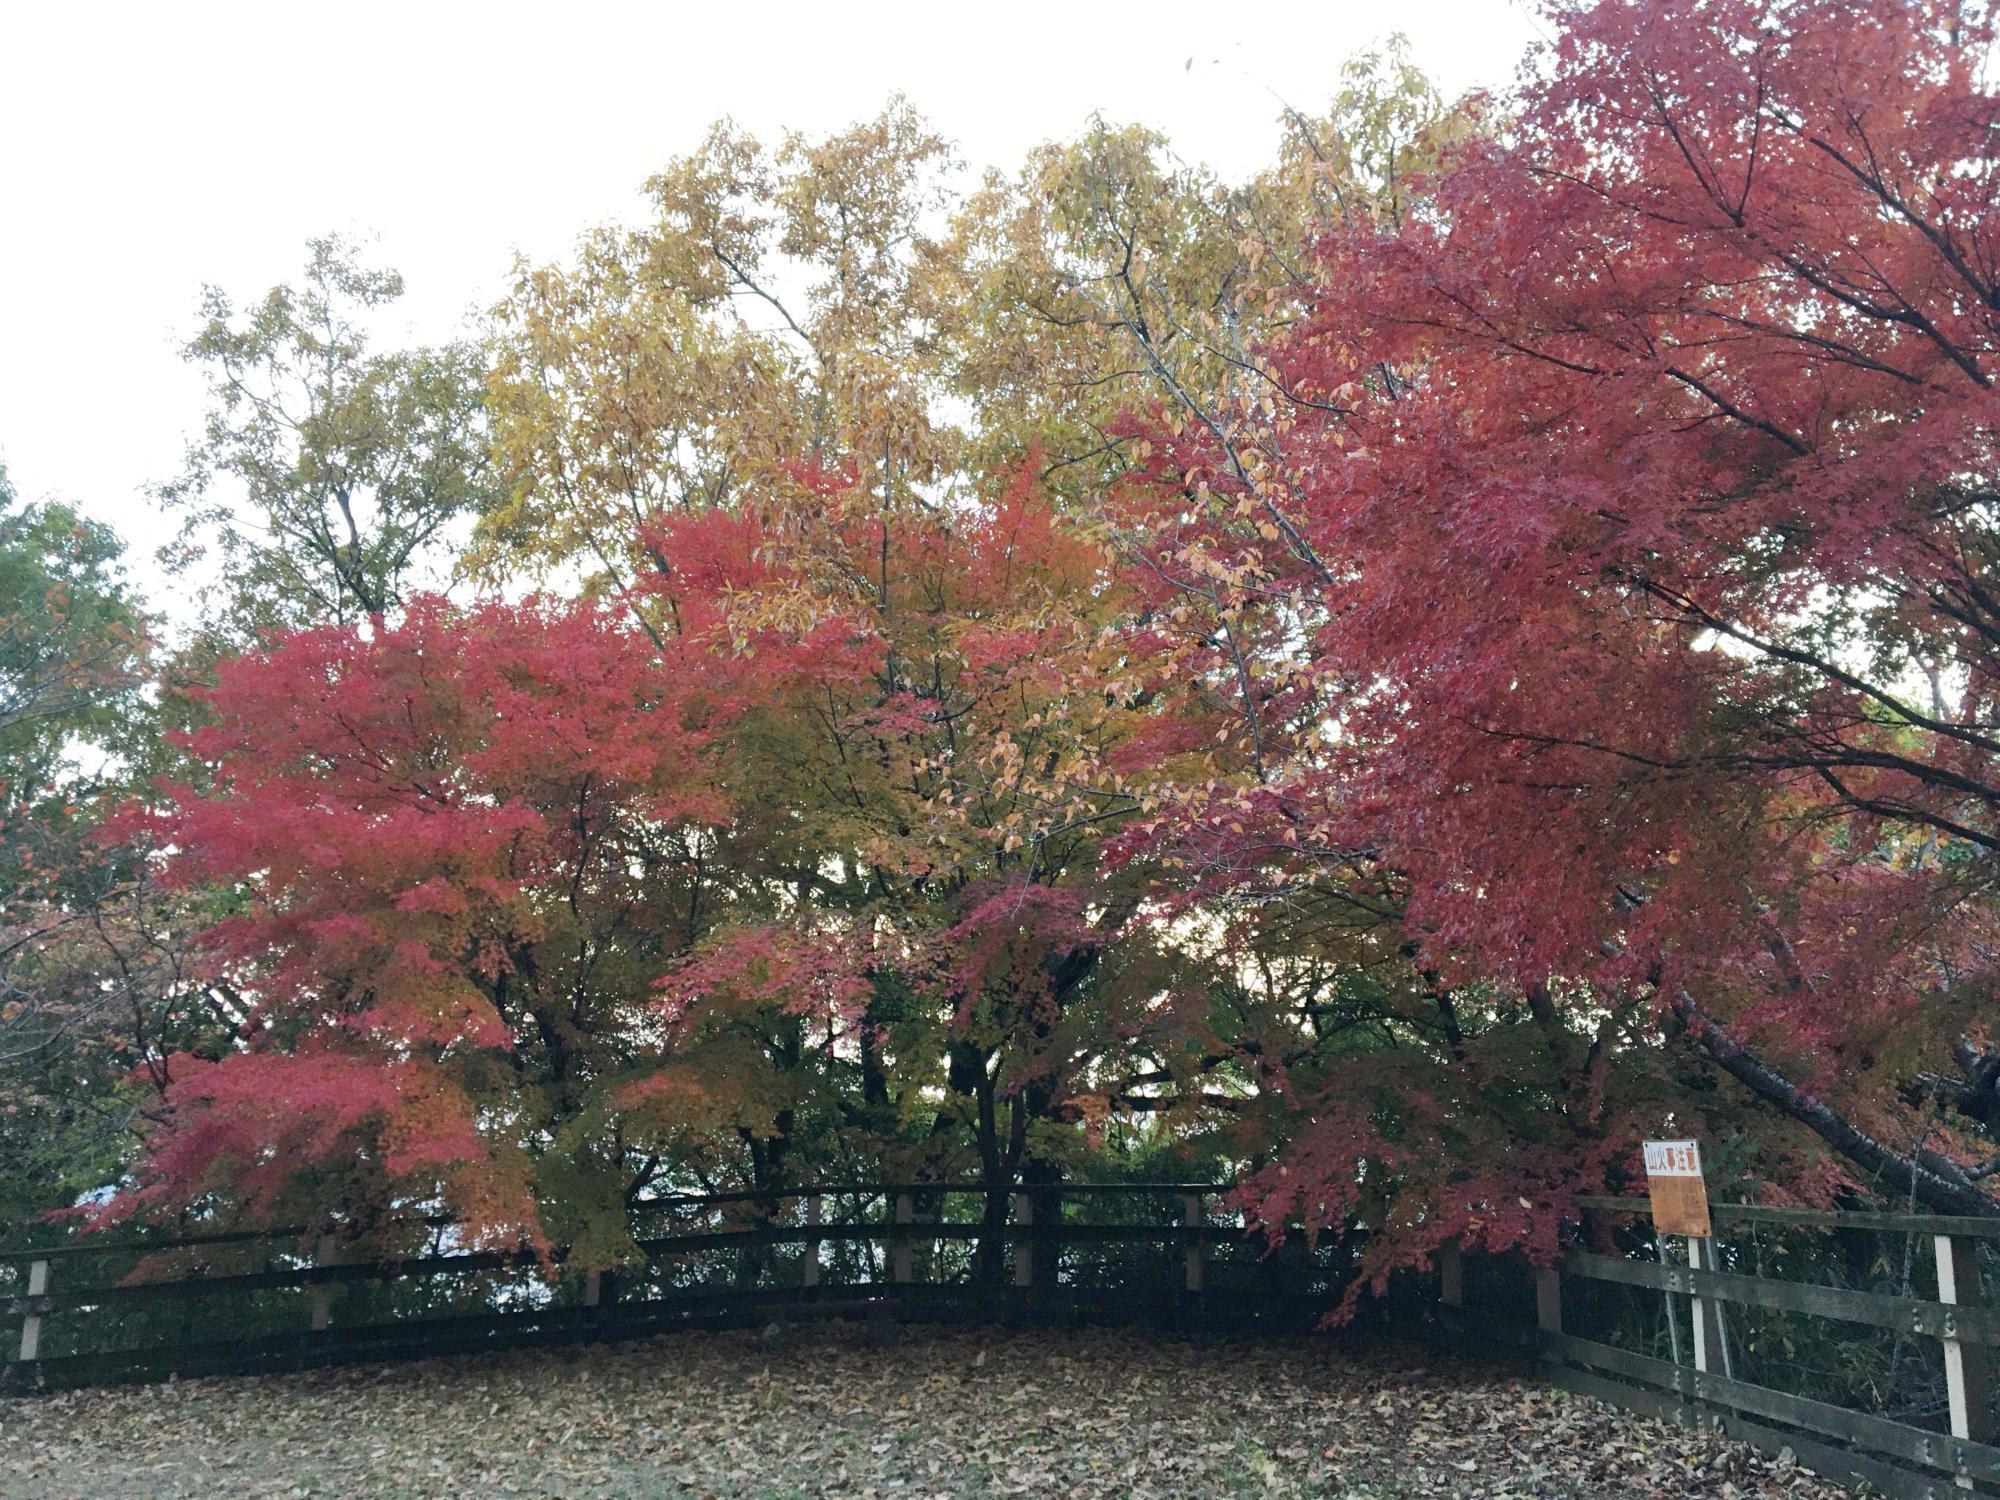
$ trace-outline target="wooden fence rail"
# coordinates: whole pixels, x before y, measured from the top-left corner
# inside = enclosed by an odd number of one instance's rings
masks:
[[[291,1229],[200,1234],[169,1241],[85,1237],[63,1245],[0,1253],[16,1291],[0,1304],[0,1386],[28,1388],[202,1371],[247,1370],[833,1316],[944,1319],[1151,1321],[1177,1327],[1308,1326],[1337,1300],[1348,1267],[1291,1251],[1270,1256],[1218,1202],[1230,1188],[1213,1183],[1041,1184],[1012,1195],[1005,1224],[990,1221],[981,1183],[828,1184],[772,1194],[685,1195],[645,1205],[667,1222],[637,1236],[643,1267],[569,1275],[560,1249],[545,1262],[519,1251],[449,1249],[450,1224],[429,1218],[395,1227],[432,1240],[425,1253],[373,1251]],[[1774,1452],[1787,1448],[1821,1474],[1902,1498],[2000,1494],[2000,1439],[1990,1375],[2000,1340],[2000,1308],[1984,1301],[1977,1251],[2000,1224],[1924,1214],[1829,1213],[1716,1204],[1718,1224],[1917,1235],[1930,1243],[1938,1296],[1923,1299],[1725,1270],[1715,1241],[1688,1242],[1686,1265],[1666,1260],[1664,1242],[1615,1229],[1644,1222],[1646,1200],[1598,1198],[1581,1203],[1602,1232],[1531,1275],[1533,1321],[1500,1317],[1467,1299],[1469,1258],[1452,1245],[1440,1251],[1430,1325],[1460,1346],[1502,1351],[1553,1383],[1649,1414],[1698,1423]],[[1732,1364],[1731,1308],[1834,1321],[1932,1343],[1947,1397],[1944,1432],[1757,1383]],[[1637,1288],[1664,1300],[1672,1359],[1566,1327],[1566,1307],[1587,1286]],[[1136,1245],[1160,1252],[1138,1284],[1095,1273],[1091,1258]],[[249,1326],[226,1338],[195,1326],[197,1312],[214,1307],[253,1309]],[[140,1279],[116,1266],[164,1254],[180,1263]],[[967,1244],[986,1250],[985,1280],[971,1280]],[[949,1217],[953,1196],[981,1198],[978,1213]],[[460,1287],[474,1305],[435,1313]],[[114,1338],[132,1321],[151,1331],[135,1341]],[[253,1253],[267,1262],[255,1270],[227,1262]]]
[[[1463,1260],[1454,1246],[1439,1257],[1437,1321],[1454,1338],[1484,1341],[1530,1359],[1551,1382],[1643,1413],[1696,1423],[1775,1453],[1788,1449],[1804,1464],[1830,1478],[1908,1500],[1933,1500],[2000,1491],[2000,1445],[1991,1381],[1995,1351],[2000,1348],[2000,1310],[1983,1305],[1977,1250],[1981,1240],[2000,1239],[1995,1221],[1922,1214],[1824,1213],[1746,1205],[1713,1205],[1717,1222],[1920,1235],[1930,1240],[1940,1291],[1936,1299],[1888,1295],[1722,1270],[1714,1240],[1690,1240],[1686,1265],[1572,1248],[1558,1265],[1535,1272],[1535,1323],[1532,1328],[1465,1306]],[[1887,1330],[1936,1342],[1947,1390],[1948,1431],[1942,1432],[1748,1381],[1732,1369],[1727,1307],[1759,1308]],[[1658,1290],[1666,1298],[1674,1355],[1670,1362],[1573,1333],[1564,1327],[1565,1286],[1594,1283]],[[1644,1199],[1582,1199],[1586,1212],[1629,1219],[1650,1214]],[[1690,1334],[1682,1362],[1681,1326]]]
[[[165,1240],[85,1236],[66,1244],[0,1253],[0,1267],[14,1266],[17,1294],[0,1299],[0,1325],[19,1319],[13,1359],[0,1366],[0,1387],[35,1388],[108,1379],[296,1365],[415,1352],[642,1333],[669,1326],[751,1324],[782,1317],[842,1315],[1057,1317],[1119,1311],[1189,1326],[1206,1319],[1235,1321],[1247,1312],[1308,1318],[1329,1305],[1333,1279],[1317,1293],[1264,1276],[1250,1291],[1206,1293],[1205,1274],[1217,1247],[1249,1244],[1241,1221],[1214,1223],[1216,1201],[1229,1188],[1212,1183],[1042,1184],[1013,1195],[1011,1223],[945,1216],[942,1205],[955,1196],[986,1197],[981,1183],[828,1184],[776,1193],[681,1195],[649,1201],[644,1209],[676,1222],[635,1239],[644,1268],[568,1276],[566,1248],[541,1260],[525,1250],[452,1250],[439,1245],[422,1254],[372,1252],[296,1226],[271,1230],[214,1232]],[[297,1332],[203,1339],[190,1319],[137,1342],[116,1337],[127,1322],[169,1304],[236,1305],[267,1293],[300,1293]],[[1130,1288],[1065,1285],[1063,1260],[1091,1249],[1150,1244],[1180,1259],[1179,1286]],[[335,1290],[463,1284],[470,1277],[483,1304],[470,1313],[345,1320]],[[718,1251],[761,1256],[744,1285],[666,1286],[649,1296],[639,1284]],[[1149,1222],[1090,1222],[1035,1214],[1035,1204],[1148,1195],[1172,1211]],[[982,1282],[939,1278],[939,1248],[967,1243],[1000,1248],[1012,1265]],[[113,1280],[89,1270],[114,1258],[178,1259],[182,1265]],[[826,1258],[839,1245],[864,1249],[863,1275],[832,1280]],[[769,1252],[797,1250],[796,1281],[774,1285]],[[255,1251],[289,1263],[249,1270],[218,1267],[217,1262]],[[448,1220],[404,1220],[387,1228],[448,1239]],[[52,1325],[99,1347],[59,1354],[49,1346]],[[267,1306],[264,1326],[289,1315]]]

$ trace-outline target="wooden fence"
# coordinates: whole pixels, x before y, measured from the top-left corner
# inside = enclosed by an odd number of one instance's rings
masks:
[[[1934,1265],[1937,1297],[1926,1299],[1774,1278],[1723,1268],[1727,1240],[1687,1239],[1684,1263],[1656,1236],[1651,1259],[1634,1249],[1616,1255],[1573,1247],[1558,1266],[1533,1269],[1533,1326],[1467,1303],[1465,1260],[1454,1247],[1440,1256],[1437,1323],[1449,1341],[1483,1343],[1527,1359],[1550,1382],[1643,1413],[1704,1426],[1774,1454],[1790,1449],[1800,1463],[1839,1483],[1866,1485],[1886,1496],[1934,1499],[2000,1491],[2000,1449],[1991,1381],[1995,1352],[2000,1349],[2000,1309],[1982,1304],[1981,1243],[2000,1242],[2000,1221],[1921,1214],[1815,1212],[1748,1205],[1714,1205],[1712,1215],[1719,1224],[1920,1237]],[[1932,1345],[1946,1391],[1945,1429],[1940,1431],[1740,1378],[1729,1310],[1754,1308],[1896,1332]],[[1673,1354],[1665,1360],[1566,1327],[1566,1310],[1586,1288],[1608,1286],[1656,1291],[1664,1301]],[[1611,1226],[1649,1217],[1645,1199],[1584,1199],[1586,1215],[1605,1217],[1599,1238],[1611,1238]]]
[[[134,1240],[86,1236],[56,1247],[0,1254],[1,1386],[16,1389],[638,1336],[678,1328],[760,1326],[812,1318],[1149,1323],[1177,1329],[1307,1328],[1335,1303],[1352,1271],[1353,1237],[1308,1252],[1297,1235],[1271,1255],[1219,1201],[1229,1189],[1212,1183],[1061,1184],[1014,1194],[1000,1223],[993,1195],[976,1183],[822,1185],[780,1194],[686,1195],[646,1205],[653,1222],[637,1242],[645,1263],[614,1273],[567,1273],[562,1250],[545,1263],[521,1253],[452,1249],[449,1223],[407,1220],[370,1246],[309,1239],[301,1228]],[[1456,1348],[1502,1353],[1541,1379],[1646,1414],[1700,1424],[1775,1453],[1787,1448],[1818,1473],[1902,1498],[2000,1494],[2000,1445],[1990,1384],[2000,1310],[1983,1299],[1979,1249],[2000,1247],[2000,1223],[1916,1214],[1839,1214],[1716,1204],[1722,1239],[1674,1246],[1644,1232],[1645,1200],[1590,1199],[1581,1242],[1554,1268],[1444,1251],[1435,1283],[1404,1283],[1379,1310],[1390,1328],[1424,1327]],[[1946,1400],[1938,1430],[1747,1379],[1732,1308],[1889,1331],[1932,1347]],[[1920,1237],[1934,1264],[1936,1297],[1903,1296],[1749,1273],[1730,1226]],[[1648,1352],[1590,1311],[1594,1292],[1659,1299],[1672,1347]],[[985,1275],[975,1278],[973,1248],[986,1248]]]
[[[567,1249],[556,1249],[547,1265],[524,1252],[452,1250],[448,1221],[405,1221],[391,1231],[432,1240],[416,1254],[311,1239],[303,1227],[137,1240],[84,1236],[60,1246],[0,1254],[1,1340],[0,1389],[36,1389],[100,1381],[275,1368],[571,1340],[637,1336],[678,1327],[740,1327],[835,1316],[924,1320],[1137,1321],[1189,1328],[1271,1320],[1306,1328],[1335,1301],[1345,1274],[1338,1251],[1265,1257],[1235,1215],[1218,1208],[1227,1187],[1203,1183],[1060,1184],[1014,1193],[1005,1223],[992,1222],[988,1190],[975,1183],[824,1185],[776,1194],[675,1195],[644,1206],[659,1230],[637,1239],[645,1265],[614,1273],[566,1274]],[[971,1248],[983,1244],[1006,1258],[975,1280]]]

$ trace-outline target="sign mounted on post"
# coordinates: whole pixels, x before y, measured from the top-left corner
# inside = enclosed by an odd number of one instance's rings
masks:
[[[1692,1140],[1644,1142],[1644,1153],[1655,1231],[1667,1235],[1708,1238],[1712,1231],[1698,1144]]]

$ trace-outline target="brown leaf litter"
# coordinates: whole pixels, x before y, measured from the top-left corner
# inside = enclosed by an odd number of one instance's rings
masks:
[[[822,1495],[908,1499],[1000,1495],[1175,1500],[1197,1496],[1612,1500],[1831,1499],[1844,1493],[1786,1461],[1475,1367],[1403,1350],[1356,1353],[1324,1337],[1197,1342],[1096,1331],[948,1331],[909,1327],[889,1345],[850,1324],[750,1334],[684,1333],[619,1345],[507,1353],[251,1378],[211,1378],[0,1401],[0,1494],[7,1497],[646,1496],[759,1500]]]

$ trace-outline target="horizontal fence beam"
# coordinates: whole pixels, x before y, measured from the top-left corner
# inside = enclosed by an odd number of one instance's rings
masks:
[[[2000,1241],[2000,1218],[1893,1212],[1831,1211],[1749,1204],[1710,1203],[1710,1217],[1717,1222],[1743,1222],[1812,1229],[1846,1229],[1888,1233],[1942,1234]],[[1652,1210],[1648,1198],[1589,1195],[1575,1199],[1580,1209],[1649,1218]]]
[[[11,1316],[76,1308],[235,1294],[255,1291],[396,1280],[419,1276],[534,1268],[535,1257],[521,1252],[474,1252],[461,1255],[428,1257],[375,1263],[359,1262],[295,1267],[263,1272],[198,1276],[58,1290],[0,1301],[0,1315]]]
[[[1720,1222],[1746,1222],[1815,1229],[1851,1229],[1887,1233],[1941,1234],[2000,1240],[2000,1219],[1889,1212],[1828,1211],[1746,1204],[1712,1203],[1711,1216]],[[818,1197],[892,1198],[897,1194],[970,1196],[1015,1192],[1016,1186],[994,1187],[973,1181],[930,1183],[840,1183],[701,1194],[666,1194],[634,1202],[635,1213],[666,1213],[751,1204],[776,1204]],[[303,1240],[313,1229],[307,1225],[292,1225],[263,1229],[223,1230],[182,1235],[167,1239],[110,1239],[86,1235],[72,1242],[0,1251],[0,1264],[98,1254],[144,1253],[191,1247]],[[1036,1192],[1066,1197],[1112,1196],[1133,1194],[1222,1196],[1234,1191],[1229,1183],[1068,1183],[1036,1186]],[[1590,1195],[1577,1198],[1578,1207],[1597,1212],[1650,1216],[1650,1203],[1646,1198]],[[426,1216],[386,1221],[383,1228],[448,1228],[458,1221],[446,1216]]]
[[[1154,1241],[1171,1248],[1192,1240],[1208,1244],[1244,1244],[1246,1231],[1238,1227],[1206,1225],[1188,1226],[1112,1225],[1044,1223],[985,1226],[971,1221],[927,1221],[918,1219],[904,1222],[829,1223],[656,1236],[635,1241],[641,1250],[654,1257],[734,1247],[780,1246],[833,1241],[859,1242],[994,1241],[1005,1244],[1038,1243],[1117,1243]]]
[[[1981,1281],[1974,1249],[1987,1226],[1982,1221],[1931,1215],[1882,1215],[1863,1220],[1872,1229],[1889,1219],[1898,1233],[1932,1232],[1939,1266],[1939,1301],[1725,1272],[1717,1265],[1713,1239],[1691,1240],[1689,1266],[1571,1249],[1556,1269],[1536,1271],[1538,1327],[1470,1312],[1462,1306],[1462,1274],[1452,1262],[1441,1263],[1437,1295],[1427,1326],[1461,1341],[1473,1340],[1541,1372],[1553,1382],[1637,1411],[1693,1422],[1775,1453],[1788,1448],[1807,1466],[1841,1483],[1866,1482],[1885,1495],[1940,1500],[1973,1492],[2000,1493],[2000,1444],[1991,1421],[1990,1366],[2000,1335],[2000,1311],[1977,1304]],[[1698,1335],[1693,1368],[1682,1363],[1677,1321],[1726,1304],[1858,1324],[1940,1340],[1950,1394],[1949,1432],[1740,1379],[1720,1341],[1722,1323],[1716,1320],[1706,1355]],[[1573,1334],[1562,1326],[1559,1274],[1586,1280],[1665,1292],[1674,1359],[1670,1361]],[[1783,1221],[1846,1228],[1832,1216],[1783,1210]],[[1645,1215],[1643,1201],[1597,1199],[1584,1206]]]
[[[1226,1327],[1272,1317],[1311,1321],[1335,1305],[1330,1290],[1263,1279],[1256,1292],[1204,1291],[1201,1264],[1209,1247],[1254,1244],[1242,1222],[1211,1223],[1208,1208],[1227,1186],[1178,1183],[1047,1184],[1009,1192],[1015,1222],[988,1217],[997,1190],[980,1183],[836,1184],[776,1191],[672,1196],[640,1206],[638,1248],[649,1267],[623,1295],[566,1270],[567,1250],[538,1256],[524,1247],[395,1253],[297,1226],[120,1242],[98,1238],[54,1250],[99,1255],[98,1262],[68,1260],[51,1280],[45,1255],[21,1295],[0,1300],[0,1318],[20,1321],[22,1358],[0,1367],[0,1383],[13,1388],[180,1371],[297,1367],[340,1359],[409,1355],[555,1339],[620,1337],[657,1328],[744,1325],[772,1307],[803,1306],[815,1317],[891,1303],[924,1316],[1089,1321],[1113,1307],[1176,1327]],[[140,1325],[141,1346],[106,1349],[126,1328],[116,1311],[154,1303],[206,1299],[226,1307],[263,1293],[299,1294],[297,1330],[201,1345]],[[925,1283],[914,1275],[913,1248],[948,1243],[1011,1248],[1014,1276],[1004,1289],[982,1282]],[[1076,1271],[1091,1276],[1090,1246],[1138,1245],[1164,1253],[1173,1273],[1103,1288],[1059,1280],[1060,1250],[1084,1252]],[[342,1321],[334,1289],[404,1286],[437,1303],[431,1314],[361,1325]],[[748,1253],[760,1256],[748,1285],[677,1287],[680,1267],[703,1257]],[[1110,1214],[1151,1222],[1081,1223],[1030,1211],[1046,1199],[1086,1201],[1107,1196],[1145,1207]],[[821,1251],[829,1242],[890,1249],[882,1268],[864,1258],[859,1280],[826,1284]],[[84,1314],[85,1353],[51,1352],[41,1324],[55,1313]],[[154,1279],[93,1286],[89,1269],[117,1250],[133,1254]],[[799,1250],[798,1286],[768,1284],[784,1264],[765,1252]],[[451,1221],[415,1218],[370,1226],[377,1230],[433,1233]],[[249,1316],[287,1321],[286,1303],[277,1301]],[[382,1316],[368,1301],[355,1301],[358,1317]],[[223,1269],[247,1257],[262,1269]]]
[[[2000,1457],[2000,1451],[1974,1445],[1961,1449],[1952,1437],[1863,1413],[1716,1376],[1571,1335],[1545,1332],[1519,1319],[1440,1303],[1433,1305],[1431,1321],[1443,1338],[1419,1328],[1429,1341],[1454,1350],[1479,1349],[1525,1375],[1642,1415],[1701,1427],[1776,1455],[1789,1448],[1800,1463],[1838,1484],[1868,1483],[1875,1493],[1905,1500],[1957,1500],[1961,1464],[1966,1474],[1986,1472],[1976,1466]],[[1861,1439],[1871,1452],[1840,1445],[1839,1439]],[[1788,1423],[1784,1429],[1763,1425],[1766,1421]],[[1691,1394],[1698,1377],[1702,1395]]]
[[[1840,1484],[1867,1483],[1874,1493],[1906,1500],[1951,1500],[2000,1480],[2000,1448],[1652,1357],[1555,1330],[1439,1301],[1418,1331],[1452,1349],[1479,1348],[1527,1374],[1630,1411],[1701,1427],[1776,1455],[1789,1448],[1801,1464]]]
[[[756,1190],[740,1190],[717,1194],[665,1194],[635,1200],[635,1208],[679,1204],[702,1205],[780,1201],[815,1196],[893,1196],[899,1193],[961,1195],[1011,1195],[1022,1190],[1020,1184],[990,1185],[968,1180],[934,1182],[841,1183]],[[1131,1194],[1179,1195],[1192,1192],[1207,1195],[1227,1194],[1235,1190],[1233,1184],[1160,1182],[1089,1183],[1075,1181],[1031,1185],[1033,1193],[1068,1197]]]
[[[1574,1250],[1563,1261],[1564,1271],[1588,1279],[1687,1294],[1731,1303],[1799,1313],[1943,1339],[1965,1339],[1979,1343],[2000,1343],[2000,1311],[1816,1285],[1627,1259]]]
[[[685,1328],[759,1328],[770,1323],[860,1317],[888,1310],[911,1322],[968,1322],[997,1316],[1011,1322],[1117,1322],[1226,1330],[1273,1317],[1289,1328],[1331,1311],[1337,1298],[1273,1292],[1211,1292],[1200,1298],[1171,1298],[1152,1288],[1021,1288],[870,1282],[853,1286],[692,1290],[598,1309],[573,1306],[411,1318],[321,1330],[58,1356],[29,1366],[11,1366],[15,1375],[56,1385],[180,1374],[224,1374],[438,1354],[462,1354],[543,1344],[651,1336]],[[11,1369],[0,1363],[0,1387]]]
[[[1700,1426],[1731,1440],[1747,1443],[1774,1457],[1788,1449],[1799,1463],[1823,1477],[1843,1485],[1866,1483],[1874,1493],[1897,1500],[1945,1500],[1962,1494],[1950,1479],[1938,1481],[1880,1459],[1817,1441],[1809,1436],[1771,1428],[1744,1417],[1724,1418],[1698,1410],[1676,1396],[1616,1380],[1582,1369],[1550,1363],[1541,1367],[1552,1384],[1620,1408],[1667,1421]]]
[[[955,1181],[926,1183],[845,1183],[700,1194],[666,1194],[634,1201],[634,1213],[801,1201],[816,1197],[892,1198],[898,1194],[945,1196],[1013,1195],[1018,1186],[991,1186],[974,1182]],[[103,1239],[87,1233],[77,1240],[35,1248],[0,1250],[0,1264],[88,1254],[153,1253],[188,1247],[303,1240],[308,1234],[325,1231],[326,1226],[287,1225],[272,1228],[211,1231],[158,1239]],[[1035,1184],[1034,1193],[1066,1197],[1112,1196],[1134,1194],[1222,1196],[1234,1191],[1232,1184],[1194,1183],[1067,1183]],[[460,1222],[448,1215],[388,1219],[373,1228],[448,1228]]]
[[[912,1221],[780,1226],[653,1237],[635,1242],[653,1260],[726,1249],[779,1247],[829,1242],[882,1243],[993,1239],[1002,1243],[1093,1244],[1156,1242],[1170,1251],[1191,1244],[1243,1244],[1245,1231],[1231,1226],[1038,1224],[983,1227],[977,1223]],[[305,1265],[261,1272],[195,1276],[42,1292],[0,1300],[0,1317],[12,1318],[74,1308],[307,1287],[516,1269],[533,1270],[540,1264],[531,1252],[486,1251],[385,1261]],[[553,1259],[560,1266],[568,1252],[558,1251]]]
[[[0,1265],[37,1259],[125,1253],[157,1253],[180,1249],[289,1241],[302,1242],[315,1231],[302,1224],[263,1229],[219,1231],[146,1239],[110,1239],[87,1231],[77,1239],[36,1249],[0,1250]],[[449,1228],[461,1221],[445,1216],[385,1220],[371,1228],[432,1229]]]
[[[1822,1435],[1853,1442],[1895,1459],[1984,1481],[2000,1481],[2000,1447],[1970,1442],[1875,1415],[1645,1356],[1591,1340],[1568,1335],[1544,1335],[1540,1344],[1544,1353],[1694,1400],[1724,1406],[1749,1416],[1786,1423]]]
[[[1004,1321],[1062,1325],[1109,1322],[1229,1331],[1273,1319],[1288,1330],[1314,1320],[1337,1305],[1335,1296],[1255,1291],[1213,1291],[1194,1297],[1163,1296],[1160,1289],[873,1282],[842,1286],[691,1289],[597,1308],[567,1306],[433,1316],[189,1344],[153,1345],[47,1358],[33,1366],[0,1364],[0,1388],[14,1384],[61,1386],[108,1380],[162,1378],[170,1374],[236,1373],[400,1357],[493,1351],[526,1345],[640,1337],[683,1329],[763,1327],[771,1323],[872,1315],[886,1309],[904,1321]]]

